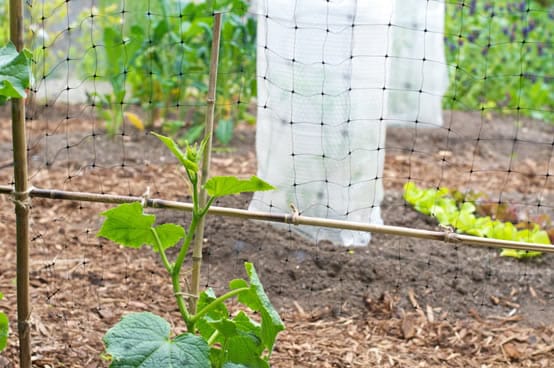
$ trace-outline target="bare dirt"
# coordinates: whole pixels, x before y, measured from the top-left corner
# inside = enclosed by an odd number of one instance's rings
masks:
[[[243,276],[242,265],[245,260],[254,262],[269,295],[282,314],[289,329],[281,336],[272,361],[274,367],[547,367],[554,366],[554,255],[524,261],[500,257],[498,251],[424,240],[374,234],[369,247],[347,248],[307,241],[289,231],[278,230],[266,223],[211,216],[208,220],[204,258],[204,284],[221,293],[230,279]],[[102,204],[33,199],[31,264],[33,360],[36,367],[103,367],[101,335],[127,311],[151,310],[176,322],[178,318],[167,277],[156,256],[147,249],[125,250],[94,236],[101,223],[98,213],[110,206]],[[491,199],[512,203],[522,212],[552,214],[554,186],[550,174],[554,127],[534,121],[515,122],[513,118],[447,111],[442,129],[390,128],[387,136],[383,216],[386,224],[436,230],[435,222],[406,206],[401,197],[402,184],[411,179],[424,186],[446,186],[486,193]],[[29,120],[31,182],[35,187],[95,192],[140,195],[150,186],[152,197],[189,201],[174,160],[150,137],[129,127],[124,135],[108,138],[87,110],[69,107],[64,111],[42,112],[40,120]],[[15,304],[15,237],[13,208],[7,196],[0,196],[0,258],[5,266],[0,270],[0,290],[5,294],[0,309],[8,312],[13,325],[9,348],[0,359],[0,367],[17,364],[17,344]],[[218,174],[255,174],[254,127],[240,126],[230,149],[216,149],[212,169]],[[0,116],[0,184],[12,183],[10,128],[4,111]],[[187,223],[187,213],[153,209],[160,222]],[[219,206],[247,208],[250,196],[244,195],[224,199]]]

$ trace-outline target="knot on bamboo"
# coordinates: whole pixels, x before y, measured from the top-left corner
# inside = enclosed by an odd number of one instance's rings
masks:
[[[451,226],[440,226],[443,228],[444,232],[444,236],[443,241],[447,243],[457,243],[460,241],[456,233]]]
[[[10,200],[15,204],[16,208],[20,208],[28,211],[31,206],[31,199],[30,195],[33,189],[34,189],[31,185],[26,191],[20,192],[16,191],[15,189],[11,192],[10,196]]]
[[[148,185],[146,191],[142,194],[141,199],[141,204],[143,208],[147,207],[148,202],[151,198],[150,197],[150,188]]]
[[[299,211],[294,204],[290,203],[289,206],[291,208],[292,212],[291,214],[286,216],[285,219],[285,223],[290,224],[297,225],[298,223],[298,217],[300,216]]]

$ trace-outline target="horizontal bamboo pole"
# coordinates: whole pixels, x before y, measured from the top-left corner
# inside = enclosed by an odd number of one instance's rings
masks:
[[[258,212],[238,209],[212,206],[209,211],[210,214],[215,215],[255,220],[261,220],[296,225],[307,225],[376,233],[441,241],[449,243],[462,244],[479,247],[506,248],[531,251],[537,251],[554,254],[554,246],[550,245],[509,241],[465,235],[449,231],[433,231],[394,226],[369,224],[354,222],[309,217],[292,214],[279,214],[263,212]],[[31,188],[29,196],[33,197],[60,200],[66,200],[115,204],[128,203],[144,201],[146,207],[168,209],[192,212],[193,204],[182,202],[131,196],[114,195]],[[0,194],[13,194],[13,188],[9,186],[0,186]]]

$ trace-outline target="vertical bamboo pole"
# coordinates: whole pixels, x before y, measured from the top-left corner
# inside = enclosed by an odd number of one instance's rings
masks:
[[[24,99],[12,99],[12,136],[14,167],[14,180],[15,184],[14,197],[16,220],[16,265],[17,273],[16,277],[17,289],[17,326],[19,338],[19,355],[21,368],[31,368],[31,345],[29,320],[31,311],[30,307],[29,284],[29,205],[30,197],[28,191],[27,154],[25,123],[25,108]],[[10,37],[18,52],[24,48],[23,28],[23,0],[10,0]]]
[[[211,56],[207,103],[207,108],[205,132],[205,137],[209,137],[203,153],[200,183],[199,204],[200,209],[205,206],[207,201],[207,195],[203,187],[207,180],[209,175],[209,168],[211,159],[212,141],[214,126],[218,66],[221,32],[221,24],[222,20],[221,13],[216,13],[214,16],[213,33],[211,51]],[[200,271],[202,263],[202,250],[204,234],[205,220],[204,216],[199,222],[195,236],[192,258],[193,262],[191,286],[191,294],[197,296],[200,294]],[[193,313],[196,313],[196,298],[191,303]]]

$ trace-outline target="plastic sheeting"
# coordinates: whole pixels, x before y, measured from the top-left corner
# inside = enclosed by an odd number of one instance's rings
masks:
[[[386,125],[392,123],[420,123],[424,125],[441,125],[440,101],[446,86],[447,73],[442,42],[442,24],[444,16],[444,4],[425,0],[404,0],[399,2],[370,0],[316,1],[282,0],[258,0],[255,10],[258,15],[258,107],[257,140],[258,175],[277,187],[276,191],[256,193],[250,205],[251,210],[278,212],[290,212],[291,203],[301,215],[382,224],[379,207],[383,196],[383,174]],[[291,227],[316,241],[325,240],[348,246],[366,245],[370,239],[369,233],[302,226]]]

